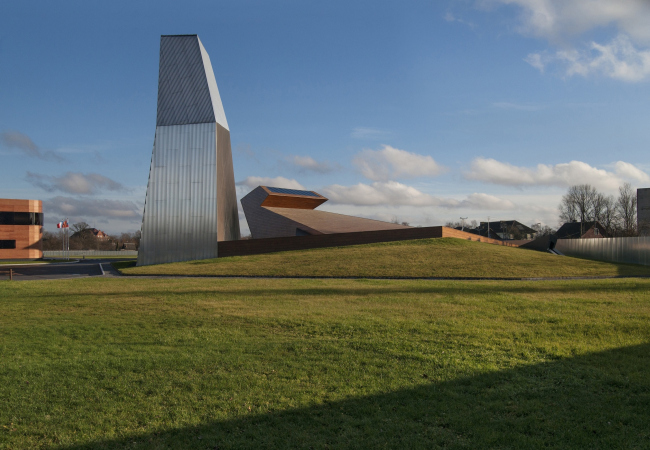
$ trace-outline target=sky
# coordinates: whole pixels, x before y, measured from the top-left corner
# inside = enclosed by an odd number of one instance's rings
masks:
[[[318,209],[382,220],[432,226],[460,220],[517,220],[526,224],[558,225],[557,206],[569,186],[588,182],[607,195],[616,195],[621,184],[650,188],[648,145],[650,141],[650,3],[646,0],[592,0],[304,1],[115,1],[108,2],[7,0],[0,3],[0,198],[43,199],[46,230],[54,231],[59,220],[82,221],[109,233],[131,232],[140,229],[155,130],[160,34],[198,34],[211,59],[230,130],[238,198],[260,185],[314,190],[330,199]],[[249,234],[245,218],[240,210],[242,235]]]

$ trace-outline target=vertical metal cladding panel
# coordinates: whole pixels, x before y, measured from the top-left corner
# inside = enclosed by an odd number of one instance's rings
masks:
[[[185,36],[161,36],[159,80],[157,126],[216,122],[213,103],[210,93],[200,42],[196,35],[189,35]]]
[[[215,117],[215,121],[227,130],[229,129],[225,113],[218,88],[209,56],[199,39],[199,46],[203,61],[209,90],[213,105],[213,109]]]
[[[196,35],[161,36],[157,123],[143,218],[141,247],[138,256],[138,265],[217,257],[218,231],[236,220],[237,229],[236,238],[239,239],[234,177],[228,176],[218,184],[218,161],[224,161],[231,167],[220,167],[221,172],[232,174],[232,158],[228,131],[228,141],[219,147],[217,127],[229,130],[208,54]],[[229,208],[229,214],[218,214],[218,203],[222,196],[235,204],[235,208]],[[226,193],[233,193],[232,200]]]
[[[646,236],[650,235],[650,188],[641,188],[637,190],[637,225],[640,236]]]
[[[218,123],[216,124],[217,136],[217,174],[218,188],[217,211],[218,221],[220,225],[218,232],[218,237],[219,241],[240,240],[240,234],[239,221],[234,176],[230,137],[229,131]]]
[[[156,206],[145,209],[142,233],[142,249],[138,256],[138,264],[142,265],[217,257],[217,212],[216,198],[217,184],[216,161],[216,136],[214,123],[157,127],[150,180],[147,195],[146,204]]]
[[[593,239],[560,239],[557,243],[556,248],[565,255],[613,262],[650,265],[650,237],[646,236],[628,237]]]

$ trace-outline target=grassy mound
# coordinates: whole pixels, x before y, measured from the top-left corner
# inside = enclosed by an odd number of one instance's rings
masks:
[[[205,276],[214,275],[269,276],[362,277],[463,277],[496,278],[613,276],[650,276],[650,267],[602,262],[565,257],[529,250],[468,241],[451,238],[442,238],[360,245],[356,246],[305,250],[259,255],[213,259],[139,267],[127,263],[117,266],[125,275],[190,275]]]
[[[125,278],[0,283],[0,448],[130,449],[333,448],[647,448],[650,431],[650,280],[640,279],[553,282],[384,280],[146,279]]]

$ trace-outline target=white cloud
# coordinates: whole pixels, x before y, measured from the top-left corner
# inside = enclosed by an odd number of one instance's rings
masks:
[[[84,195],[95,194],[104,191],[125,191],[126,189],[123,185],[109,178],[99,174],[93,173],[88,174],[69,172],[60,177],[50,176],[27,172],[27,179],[33,184],[49,192],[59,191],[72,194],[80,194]]]
[[[388,131],[383,130],[375,128],[365,127],[357,127],[352,130],[351,135],[352,138],[356,139],[375,140],[384,138],[390,134]]]
[[[456,207],[461,208],[488,210],[507,210],[514,209],[515,205],[511,201],[503,199],[484,193],[473,193],[464,200],[459,203]]]
[[[371,150],[364,150],[357,155],[353,160],[353,164],[357,166],[365,177],[374,181],[386,181],[397,178],[411,178],[425,176],[437,176],[447,169],[440,165],[430,156],[426,155],[420,155],[384,145],[382,150],[375,151]]]
[[[140,220],[142,217],[142,208],[134,202],[130,201],[99,199],[81,199],[58,196],[43,202],[45,213],[54,215],[56,217],[63,218],[67,217],[73,220],[82,220],[87,217],[98,218],[96,217]]]
[[[629,180],[644,182],[650,181],[648,175],[631,164],[621,161],[617,162],[614,166],[614,172],[596,168],[584,162],[574,161],[553,165],[538,164],[535,168],[521,167],[487,158],[475,158],[471,164],[470,171],[465,174],[465,178],[496,184],[512,186],[531,186],[540,185],[566,187],[578,184],[592,184],[598,188],[610,191],[616,190],[624,181]]]
[[[309,156],[300,156],[296,155],[289,159],[291,163],[298,167],[302,169],[319,173],[326,173],[334,171],[334,166],[330,163],[325,161],[319,162]]]
[[[362,183],[352,186],[332,185],[324,188],[323,193],[332,203],[361,206],[405,206],[428,207],[487,209],[512,209],[516,206],[511,202],[487,194],[477,193],[472,194],[463,200],[439,198],[422,192],[415,188],[395,181],[375,182],[369,185]]]
[[[524,104],[507,102],[494,102],[493,106],[500,109],[512,110],[521,111],[537,111],[543,108],[543,106],[535,104],[527,103]]]
[[[274,178],[266,177],[262,177],[250,176],[245,179],[236,183],[239,186],[247,187],[249,189],[253,189],[259,186],[267,186],[294,189],[304,190],[305,189],[299,182],[294,179],[289,179],[279,176]]]
[[[646,48],[650,43],[650,0],[484,0],[481,4],[500,4],[515,5],[521,9],[519,31],[523,34],[530,35],[547,40],[559,50],[529,54],[524,60],[542,72],[552,65],[559,65],[566,76],[579,75],[583,76],[600,75],[627,82],[636,82],[650,78],[650,49]],[[597,29],[607,30],[614,29],[618,36],[605,44],[592,41],[587,48],[578,48],[571,41],[582,34]]]
[[[394,181],[388,181],[386,182],[375,182],[370,185],[361,183],[351,186],[333,185],[329,186],[324,189],[324,194],[331,202],[335,203],[361,205],[387,205],[398,206],[402,205],[419,206],[437,206],[441,204],[441,200],[428,194],[422,192],[413,187]]]
[[[536,36],[556,43],[565,41],[569,38],[596,28],[614,27],[620,31],[630,35],[635,41],[643,43],[650,43],[650,3],[646,0],[487,0],[482,3],[515,5],[521,8],[519,31],[525,34]]]
[[[650,176],[640,169],[630,163],[619,161],[614,164],[616,174],[623,178],[633,181],[637,181],[646,184],[650,183]]]
[[[619,35],[608,44],[602,45],[592,41],[590,50],[580,51],[574,49],[557,51],[553,54],[543,53],[531,54],[524,60],[542,72],[551,64],[557,63],[562,66],[566,76],[579,75],[585,77],[592,75],[600,75],[623,81],[632,82],[642,81],[650,76],[650,50],[641,50],[636,48],[625,35]]]
[[[474,23],[470,22],[458,17],[452,13],[451,12],[447,12],[444,17],[444,20],[451,23],[456,22],[467,26],[473,29],[477,26]]]
[[[62,162],[66,159],[51,151],[44,151],[37,145],[33,141],[30,137],[20,132],[10,130],[0,133],[0,141],[8,148],[20,151],[27,156],[49,161]]]

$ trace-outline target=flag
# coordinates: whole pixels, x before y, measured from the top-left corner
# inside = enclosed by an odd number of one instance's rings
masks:
[[[59,222],[58,224],[57,222],[57,228],[63,228],[63,222]]]
[[[63,228],[69,228],[68,222],[67,219],[63,222]]]

